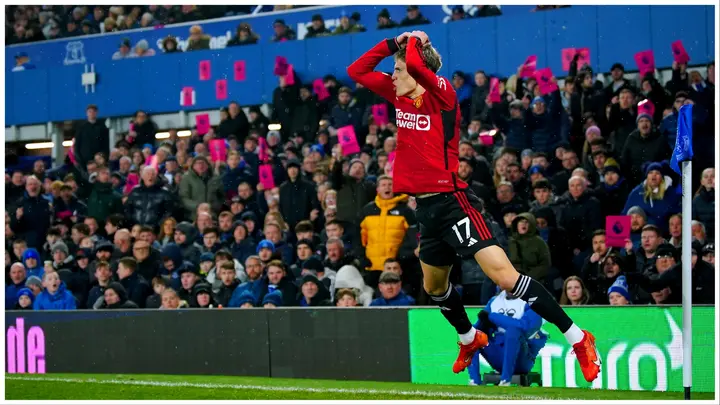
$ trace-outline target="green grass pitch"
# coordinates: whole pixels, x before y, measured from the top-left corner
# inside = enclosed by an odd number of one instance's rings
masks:
[[[652,392],[530,387],[460,386],[427,385],[399,383],[319,380],[214,376],[123,375],[99,374],[63,374],[29,375],[5,374],[6,400],[129,400],[152,399],[175,400],[392,400],[431,400],[435,399],[480,400],[498,399],[535,400],[570,399],[593,400],[663,400],[682,399],[682,393],[670,392]],[[714,399],[714,393],[694,393],[693,399]]]

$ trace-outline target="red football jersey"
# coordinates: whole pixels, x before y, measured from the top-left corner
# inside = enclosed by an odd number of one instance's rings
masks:
[[[466,188],[467,184],[457,177],[458,159],[460,112],[455,91],[448,79],[438,76],[425,66],[421,51],[421,40],[411,36],[408,40],[406,55],[407,71],[426,91],[414,100],[406,96],[396,97],[391,75],[373,70],[383,59],[392,55],[400,49],[395,39],[383,40],[347,68],[351,78],[389,101],[395,106],[396,122],[398,128],[396,154],[393,172],[393,192],[416,195],[428,193],[451,192]]]

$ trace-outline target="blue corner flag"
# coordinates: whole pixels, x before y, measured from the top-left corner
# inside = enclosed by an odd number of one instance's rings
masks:
[[[692,104],[688,104],[680,107],[677,128],[677,135],[676,144],[671,157],[670,166],[677,174],[682,174],[679,164],[684,161],[691,160],[693,156],[692,143]]]

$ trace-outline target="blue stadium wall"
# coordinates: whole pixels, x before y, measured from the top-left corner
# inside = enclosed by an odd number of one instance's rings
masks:
[[[250,105],[270,102],[278,79],[271,74],[276,56],[285,56],[305,83],[327,74],[334,74],[342,81],[347,80],[346,67],[356,58],[380,40],[398,34],[401,29],[375,30],[375,17],[383,6],[343,6],[304,10],[278,15],[226,19],[202,24],[205,32],[213,37],[211,50],[116,61],[110,60],[122,37],[129,37],[133,44],[145,38],[158,53],[160,40],[169,34],[187,39],[188,25],[6,47],[6,126],[23,125],[84,118],[85,105],[98,104],[102,116],[128,116],[140,108],[152,114],[180,110],[180,91],[185,86],[194,87],[197,103],[188,109],[195,110],[217,108],[231,100]],[[529,6],[504,6],[502,16],[442,24],[447,17],[447,6],[423,6],[423,12],[434,24],[422,27],[443,56],[442,75],[449,76],[453,70],[473,71],[480,68],[491,74],[509,76],[531,54],[538,55],[538,68],[550,67],[557,76],[565,76],[561,64],[561,49],[569,47],[588,47],[595,70],[606,72],[614,62],[623,63],[628,71],[637,69],[633,57],[637,51],[653,49],[658,69],[672,64],[670,42],[682,39],[694,65],[705,64],[714,59],[715,39],[714,6],[579,6],[547,12],[529,13]],[[348,35],[282,43],[270,43],[272,21],[279,16],[302,35],[302,28],[317,12],[333,25],[342,12],[349,13],[359,11],[369,32]],[[261,44],[222,49],[240,21],[248,21],[261,36]],[[37,69],[11,73],[15,54],[25,51]],[[87,91],[81,84],[81,75],[91,63],[98,76],[95,92]],[[229,100],[216,100],[215,83],[219,79],[228,79]],[[235,82],[233,72],[234,61],[246,61],[247,80]],[[199,79],[198,64],[204,60],[211,61],[211,78],[205,81]],[[403,6],[387,6],[395,20],[400,20],[404,14]],[[378,69],[391,72],[391,60],[385,60]]]

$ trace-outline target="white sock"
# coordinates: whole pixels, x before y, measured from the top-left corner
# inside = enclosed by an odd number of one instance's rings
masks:
[[[573,323],[571,327],[564,333],[564,335],[569,344],[572,345],[579,343],[584,337],[584,333],[577,325]]]
[[[472,343],[474,341],[476,333],[476,330],[473,326],[469,331],[464,334],[459,334],[459,338],[460,342],[464,345],[468,345]]]

